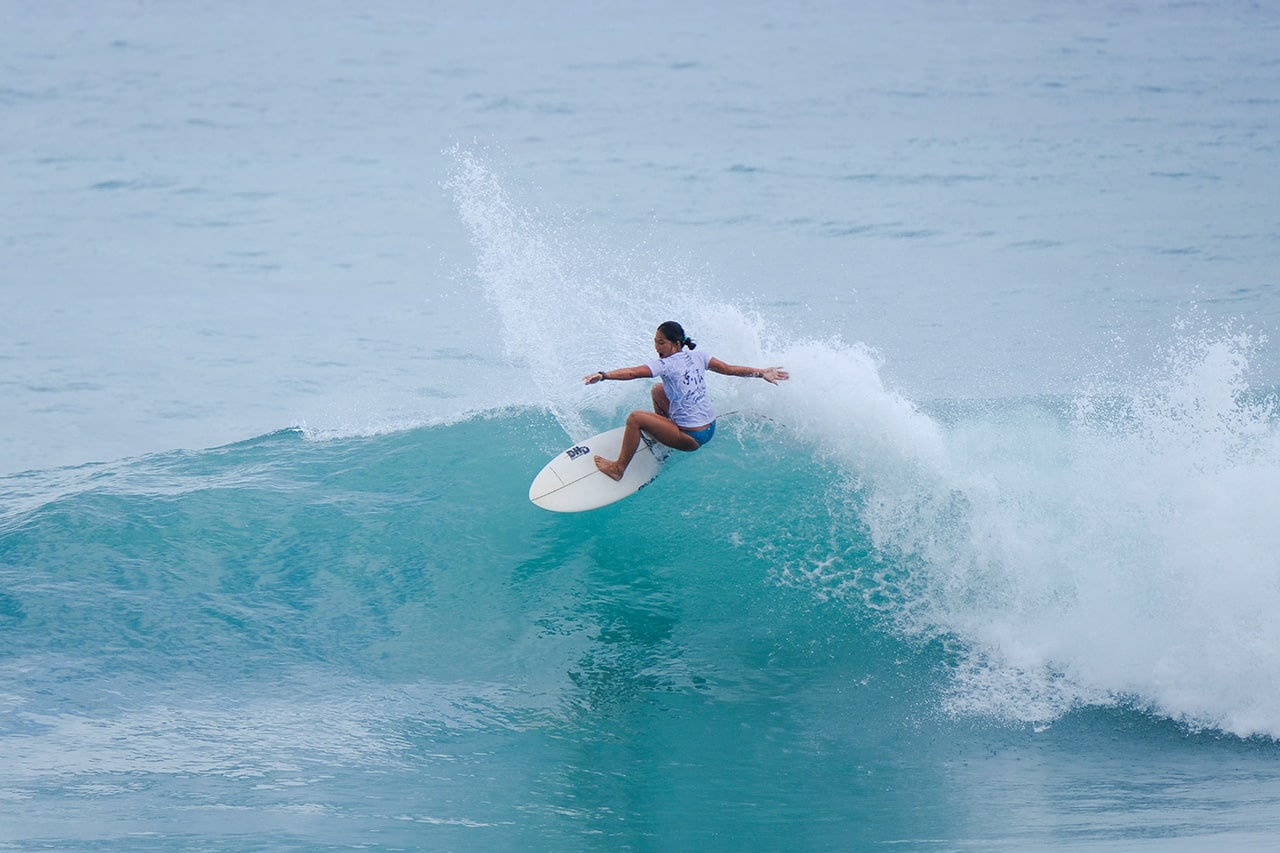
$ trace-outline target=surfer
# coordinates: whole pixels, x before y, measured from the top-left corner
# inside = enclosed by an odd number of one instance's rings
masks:
[[[728,364],[716,358],[695,352],[696,342],[687,338],[681,325],[673,320],[659,326],[653,339],[658,359],[637,366],[597,372],[583,378],[588,385],[607,380],[626,380],[656,377],[662,380],[651,388],[654,411],[634,411],[628,416],[619,457],[613,461],[595,455],[594,460],[599,470],[614,480],[620,480],[638,448],[642,430],[663,444],[675,449],[688,452],[695,451],[712,439],[715,431],[715,414],[708,398],[704,375],[706,370],[729,376],[761,378],[773,384],[789,378],[788,372],[777,366],[763,369]]]

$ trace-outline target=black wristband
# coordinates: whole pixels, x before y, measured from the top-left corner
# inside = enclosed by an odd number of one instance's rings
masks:
[[[598,371],[598,372],[601,377],[601,381],[605,381],[608,379],[607,374],[605,371]]]

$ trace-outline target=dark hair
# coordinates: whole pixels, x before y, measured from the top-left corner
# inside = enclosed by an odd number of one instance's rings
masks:
[[[686,337],[683,328],[678,322],[672,321],[667,321],[658,326],[658,331],[669,341],[692,350],[696,348],[696,344],[693,340]]]

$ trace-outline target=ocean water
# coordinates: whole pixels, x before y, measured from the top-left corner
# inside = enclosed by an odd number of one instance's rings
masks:
[[[1265,3],[1158,3],[634,4],[263,4],[37,3],[0,4],[0,390],[0,849],[29,850],[1266,850],[1280,843],[1280,359],[1275,348],[1280,250],[1280,16]],[[782,385],[711,377],[722,420],[716,439],[633,498],[589,514],[547,514],[527,502],[527,484],[552,454],[647,402],[645,382],[581,385],[585,373],[646,361],[654,326],[671,318],[724,361],[791,370]]]

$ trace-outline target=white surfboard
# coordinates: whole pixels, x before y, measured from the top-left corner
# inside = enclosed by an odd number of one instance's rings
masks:
[[[625,427],[619,427],[577,443],[554,457],[533,480],[529,492],[530,501],[542,508],[557,512],[579,512],[597,508],[616,502],[642,489],[658,476],[672,450],[642,432],[640,446],[620,481],[616,481],[599,471],[594,462],[596,454],[610,460],[618,457]]]

